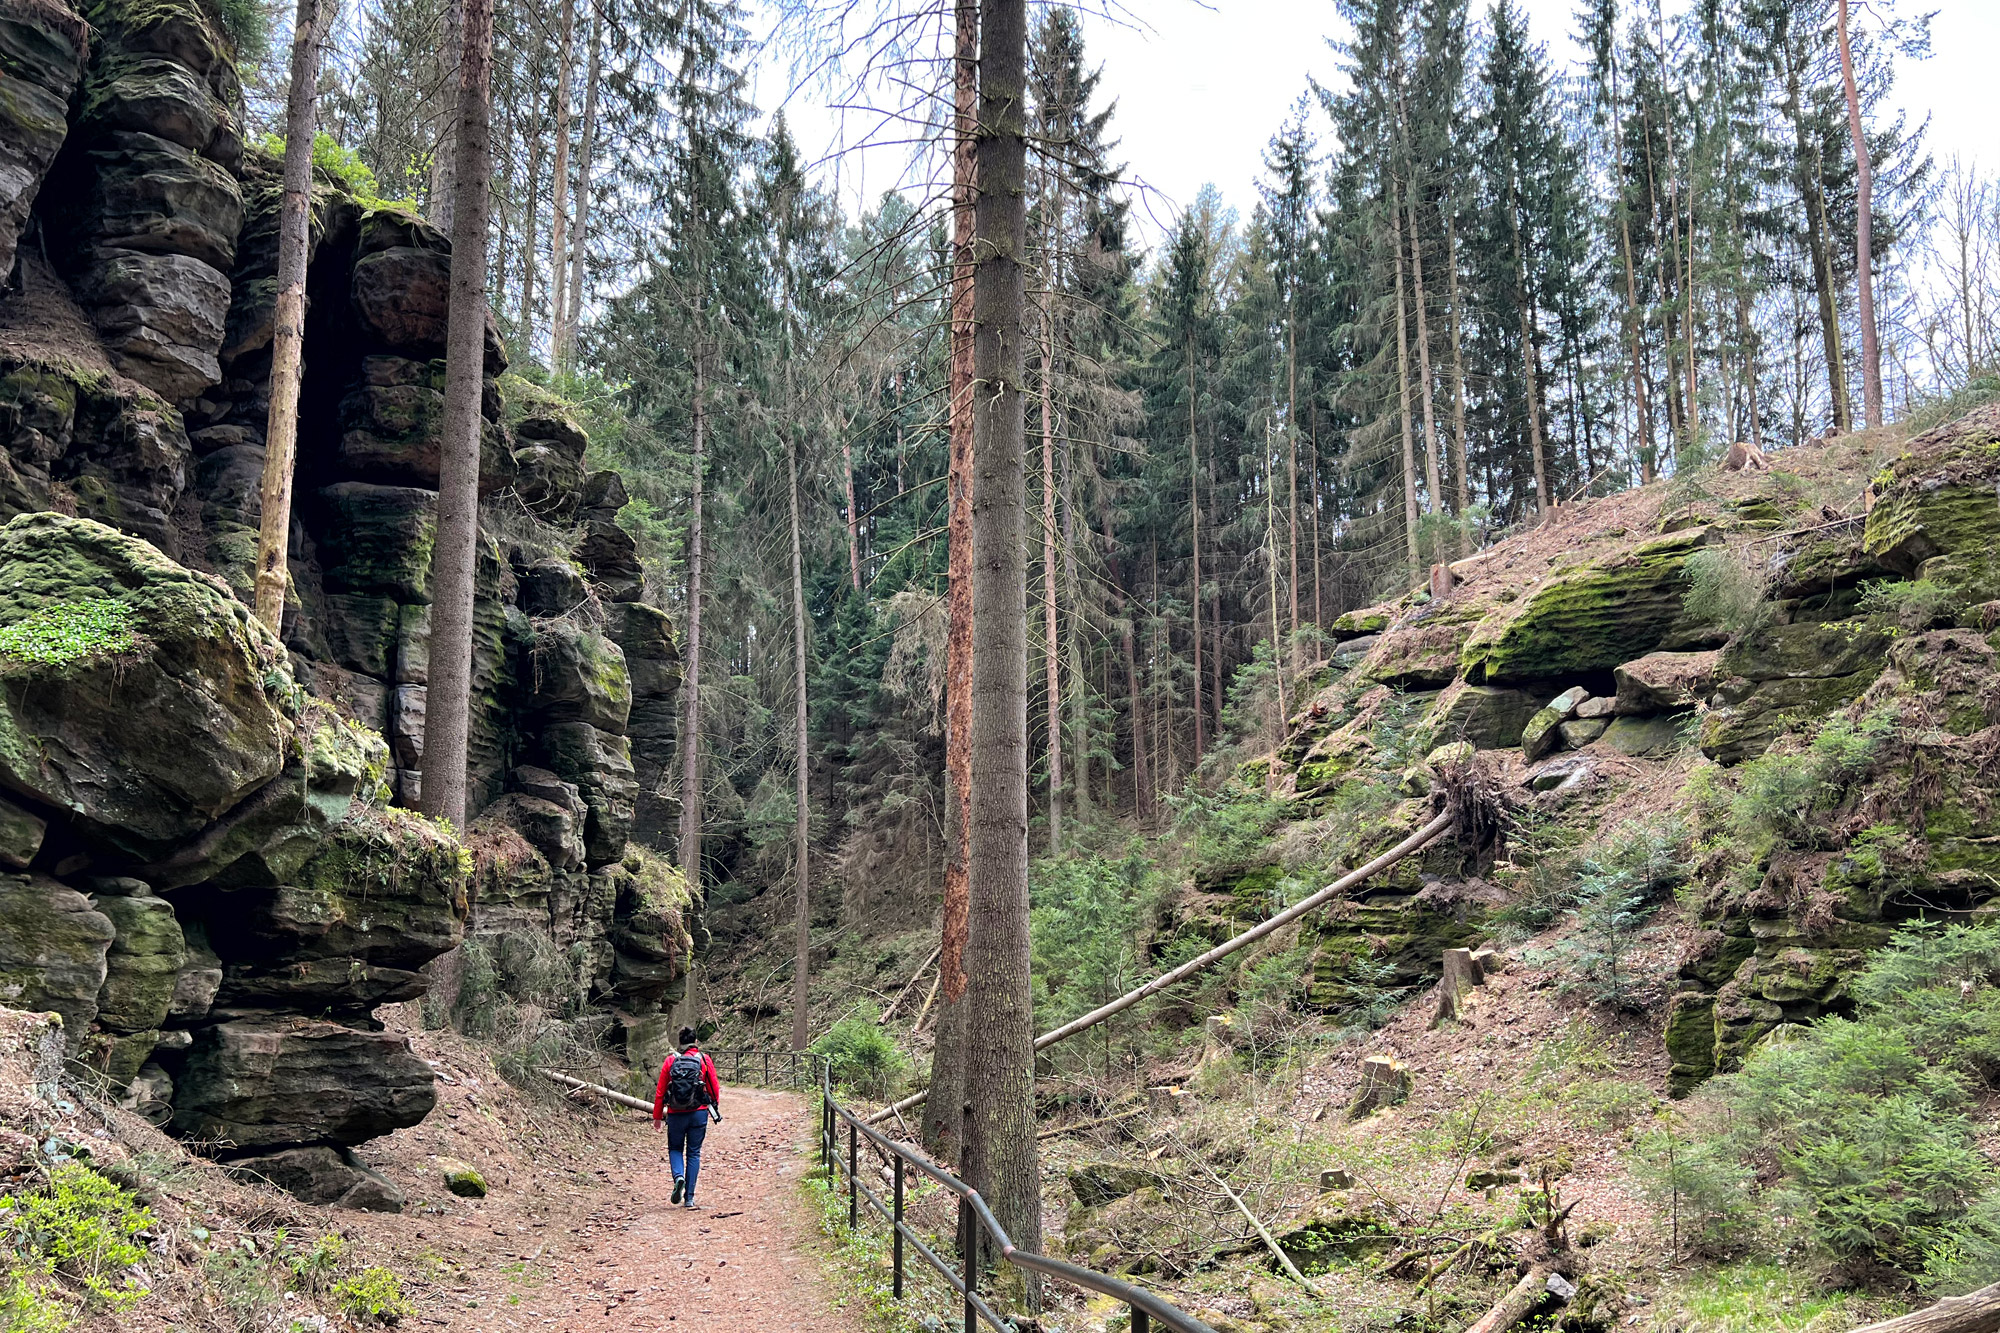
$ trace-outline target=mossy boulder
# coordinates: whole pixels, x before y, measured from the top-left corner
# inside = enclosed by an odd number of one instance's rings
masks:
[[[1275,1235],[1279,1247],[1296,1267],[1308,1277],[1324,1273],[1337,1264],[1384,1253],[1397,1243],[1399,1233],[1393,1223],[1371,1205],[1323,1196],[1301,1223]],[[1274,1270],[1281,1268],[1274,1257],[1267,1261]]]
[[[1160,1175],[1152,1170],[1122,1162],[1098,1160],[1078,1163],[1067,1171],[1067,1181],[1078,1205],[1088,1209],[1099,1208],[1147,1188],[1158,1189],[1162,1183]]]
[[[1599,738],[1603,746],[1621,755],[1642,758],[1666,758],[1681,750],[1687,742],[1693,713],[1682,712],[1649,717],[1615,717]]]
[[[1915,438],[1892,467],[1867,518],[1864,534],[1865,552],[1906,576],[1929,579],[1959,594],[1964,601],[1979,602],[2000,597],[2000,404],[1991,404]]]
[[[80,832],[147,859],[202,831],[280,773],[293,737],[293,690],[281,645],[218,581],[178,566],[150,545],[91,521],[47,513],[19,516],[0,528],[0,785],[69,815]]]
[[[1470,685],[1458,680],[1445,689],[1422,725],[1427,738],[1439,744],[1462,739],[1478,749],[1504,749],[1520,744],[1524,728],[1541,706],[1534,695],[1525,691],[1492,686]]]
[[[1396,689],[1421,691],[1442,689],[1459,675],[1459,655],[1472,626],[1448,612],[1434,617],[1421,617],[1382,633],[1360,665],[1361,677]]]
[[[431,556],[435,540],[437,493],[416,487],[378,485],[361,482],[341,482],[321,489],[318,498],[324,513],[320,553],[329,587],[333,590],[374,594],[405,605],[430,603]]]
[[[453,1159],[441,1159],[438,1164],[439,1170],[448,1191],[456,1197],[478,1199],[488,1196],[488,1187],[485,1178],[477,1169],[466,1163]]]
[[[1639,654],[1662,648],[1696,646],[1682,641],[1699,631],[1687,624],[1682,605],[1687,586],[1683,574],[1688,557],[1711,539],[1708,529],[1699,528],[1649,541],[1627,552],[1553,573],[1519,603],[1492,611],[1467,638],[1460,659],[1463,676],[1470,683],[1518,683],[1609,670]]]
[[[1386,605],[1349,610],[1335,618],[1328,627],[1329,634],[1337,639],[1349,639],[1362,636],[1378,634],[1388,628],[1393,618],[1394,608]]]
[[[629,719],[633,690],[623,651],[607,637],[569,622],[559,621],[540,626],[520,672],[533,710],[547,721],[586,723],[605,733],[623,736]]]
[[[1620,715],[1639,716],[1691,707],[1705,700],[1712,691],[1719,672],[1720,649],[1689,652],[1656,652],[1622,663],[1614,669],[1616,710]]]
[[[1697,740],[1704,755],[1725,764],[1737,764],[1761,755],[1784,732],[1829,715],[1865,692],[1873,673],[1847,676],[1786,678],[1757,682],[1738,679],[1723,682],[1716,693],[1717,704],[1704,715]]]
[[[98,997],[97,1023],[121,1034],[157,1029],[165,1022],[186,955],[185,937],[171,905],[137,880],[110,881],[116,890],[99,892],[91,899],[96,910],[112,922],[115,934],[106,959],[106,977]]]
[[[1865,622],[1805,623],[1763,625],[1734,639],[1719,655],[1716,665],[1718,675],[1757,682],[1858,675],[1870,680],[1879,669],[1891,637],[1879,627]]]
[[[1684,992],[1675,996],[1670,1005],[1664,1034],[1665,1046],[1671,1062],[1669,1073],[1669,1093],[1675,1097],[1685,1096],[1714,1074],[1716,1061],[1715,1003],[1713,995],[1699,992]]]
[[[0,1003],[10,1008],[54,1012],[62,1016],[68,1046],[74,1052],[98,1011],[98,996],[107,975],[107,953],[117,932],[109,918],[95,909],[83,894],[43,875],[0,875]]]

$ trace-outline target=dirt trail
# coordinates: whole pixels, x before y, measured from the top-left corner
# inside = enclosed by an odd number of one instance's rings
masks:
[[[709,1128],[699,1183],[700,1210],[672,1205],[665,1134],[620,1132],[605,1136],[615,1158],[598,1205],[540,1253],[522,1260],[495,1251],[485,1265],[467,1264],[477,1305],[462,1300],[445,1325],[455,1330],[576,1330],[689,1328],[690,1333],[762,1333],[779,1329],[815,1333],[861,1333],[859,1316],[835,1307],[836,1294],[820,1271],[814,1229],[797,1182],[810,1164],[810,1112],[793,1094],[729,1088],[723,1122]]]

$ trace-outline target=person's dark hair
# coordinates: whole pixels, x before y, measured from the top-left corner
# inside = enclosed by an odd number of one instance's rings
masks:
[[[679,1031],[678,1042],[684,1048],[695,1043],[697,1039],[697,1034],[693,1028],[684,1027]]]

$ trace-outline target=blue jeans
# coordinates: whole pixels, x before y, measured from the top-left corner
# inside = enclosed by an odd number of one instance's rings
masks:
[[[709,1120],[708,1108],[702,1107],[689,1112],[670,1112],[665,1116],[668,1138],[670,1166],[675,1179],[685,1179],[685,1201],[691,1204],[694,1198],[703,1144]]]

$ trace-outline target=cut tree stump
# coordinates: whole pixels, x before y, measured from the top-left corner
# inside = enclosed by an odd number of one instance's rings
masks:
[[[1361,1068],[1362,1081],[1348,1107],[1349,1120],[1358,1120],[1382,1108],[1397,1104],[1406,1099],[1411,1088],[1411,1078],[1407,1065],[1389,1056],[1372,1056],[1363,1060]]]
[[[1924,1309],[1857,1329],[1854,1333],[2000,1333],[2000,1282],[1961,1296],[1946,1298]]]
[[[1464,1017],[1469,991],[1484,983],[1484,972],[1470,949],[1456,948],[1443,951],[1442,976],[1437,989],[1436,1011],[1431,1026],[1435,1028],[1448,1021],[1455,1021]]]

